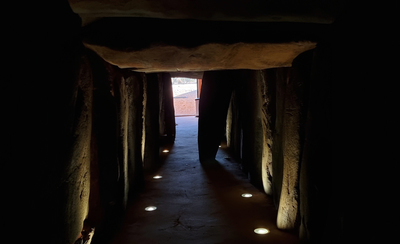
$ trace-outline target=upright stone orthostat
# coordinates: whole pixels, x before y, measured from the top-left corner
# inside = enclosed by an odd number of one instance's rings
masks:
[[[283,115],[282,147],[283,155],[283,171],[282,184],[277,219],[277,226],[281,229],[294,229],[298,223],[299,200],[300,196],[299,189],[299,175],[301,160],[301,153],[304,141],[304,129],[308,89],[310,77],[310,68],[312,51],[301,54],[295,60],[291,69],[290,77],[287,81],[285,93]]]
[[[224,133],[226,123],[227,113],[231,96],[235,81],[234,75],[232,75],[232,71],[212,71],[208,72],[204,72],[199,107],[198,141],[199,155],[200,161],[214,160],[219,146]]]

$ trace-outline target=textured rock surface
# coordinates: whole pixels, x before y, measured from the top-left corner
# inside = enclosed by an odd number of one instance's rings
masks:
[[[16,219],[24,218],[28,227],[26,236],[30,239],[43,238],[43,230],[46,229],[45,240],[52,240],[56,243],[73,243],[79,236],[83,227],[83,223],[89,212],[89,200],[91,177],[91,148],[93,87],[92,74],[89,61],[83,54],[84,49],[77,33],[80,27],[79,18],[64,5],[59,5],[53,11],[59,11],[58,18],[53,19],[55,25],[59,25],[59,29],[53,31],[54,44],[39,47],[44,58],[52,61],[45,64],[36,64],[28,71],[35,80],[41,79],[40,84],[29,79],[11,83],[17,84],[17,89],[6,88],[10,91],[18,91],[18,99],[14,99],[12,105],[5,106],[12,108],[13,113],[6,116],[5,120],[9,120],[18,125],[18,130],[12,130],[8,127],[4,128],[12,131],[14,136],[18,141],[18,153],[13,153],[13,161],[3,163],[16,165],[18,172],[27,172],[21,178],[26,189],[11,189],[20,197],[22,205],[17,205],[19,217]],[[39,33],[37,44],[45,39]],[[24,209],[29,209],[31,213],[20,215]],[[25,103],[23,107],[12,107],[21,102]],[[20,137],[20,131],[26,132]],[[46,224],[38,224],[40,220]],[[18,236],[19,240],[25,236]],[[16,123],[23,120],[25,123]],[[21,115],[21,120],[17,119]]]
[[[224,131],[226,123],[227,114],[233,88],[236,80],[235,75],[241,74],[237,71],[210,71],[204,73],[202,84],[199,107],[198,143],[200,161],[205,161],[214,159],[224,135]]]
[[[242,103],[241,122],[243,130],[242,137],[242,161],[243,165],[249,174],[250,180],[253,184],[262,189],[262,172],[263,142],[262,110],[262,82],[261,71],[243,70],[241,73],[241,78],[243,82],[242,92],[243,98],[240,102]]]
[[[282,147],[283,121],[284,104],[285,92],[285,86],[287,82],[289,75],[289,68],[281,68],[277,69],[271,70],[271,74],[269,77],[276,84],[275,91],[275,111],[273,119],[274,126],[273,131],[272,159],[272,167],[273,177],[272,182],[274,201],[275,206],[278,207],[281,193],[282,186],[283,170],[283,151]]]
[[[66,221],[58,223],[65,233],[63,237],[72,241],[76,238],[83,228],[83,223],[87,216],[89,211],[90,177],[90,159],[92,120],[92,91],[93,87],[91,74],[87,60],[85,58],[81,64],[81,68],[79,74],[79,78],[74,91],[75,95],[72,99],[71,104],[73,104],[72,111],[73,119],[70,130],[70,154],[64,156],[68,164],[65,170],[64,175],[61,179],[58,191],[59,196],[64,202],[63,214],[62,218]]]
[[[159,128],[160,137],[164,139],[159,143],[163,144],[170,144],[174,142],[175,138],[176,131],[175,124],[175,111],[174,106],[173,91],[171,77],[170,73],[161,73],[158,75],[159,79],[159,101],[160,103],[159,107],[160,111],[159,120]]]
[[[136,71],[153,72],[202,71],[228,69],[251,69],[255,70],[279,67],[290,67],[294,58],[301,53],[314,48],[319,37],[325,30],[326,26],[321,24],[287,23],[258,23],[226,22],[187,20],[174,20],[139,18],[104,18],[83,28],[84,44],[108,62],[122,68],[129,68]]]
[[[262,94],[262,113],[261,117],[262,119],[263,133],[262,166],[261,170],[263,187],[266,194],[271,195],[273,191],[272,186],[273,171],[272,166],[272,149],[273,141],[272,130],[274,125],[272,120],[275,110],[275,82],[266,74],[271,72],[271,70],[266,70],[261,73],[262,79],[262,86],[260,90]]]
[[[132,193],[136,190],[140,189],[142,177],[143,177],[143,170],[141,153],[142,123],[143,99],[143,79],[144,75],[139,73],[133,72],[125,72],[124,76],[127,87],[127,92],[129,104],[128,135],[128,166],[129,192]]]
[[[232,92],[231,99],[229,107],[227,116],[226,133],[227,146],[236,158],[241,158],[241,152],[242,134],[241,129],[242,131],[240,120],[240,109],[241,103],[240,105],[241,96],[240,89],[237,89]]]
[[[332,23],[333,17],[329,14],[331,5],[323,4],[315,4],[311,5],[306,1],[275,1],[261,0],[247,1],[243,0],[235,1],[221,0],[217,1],[209,0],[202,1],[180,0],[157,0],[159,1],[143,0],[69,0],[71,6],[75,12],[80,14],[84,21],[84,24],[89,22],[96,18],[108,16],[109,17],[125,16],[136,17],[166,18],[173,19],[195,19],[241,21],[270,21],[274,22],[281,21],[304,22],[325,23]]]
[[[118,123],[119,131],[119,148],[118,153],[121,183],[122,199],[122,206],[126,206],[128,198],[129,189],[128,166],[129,165],[128,160],[128,149],[129,151],[128,140],[129,130],[128,124],[130,111],[129,107],[128,88],[129,84],[123,76],[118,80],[119,94],[118,98],[119,102],[118,106],[119,118],[119,125]]]
[[[186,48],[166,45],[150,47],[146,49],[135,51],[125,51],[115,50],[108,47],[86,43],[85,45],[100,55],[104,60],[121,68],[131,68],[137,71],[146,72],[165,72],[188,71],[201,71],[231,69],[264,69],[278,67],[290,67],[294,58],[302,52],[315,48],[315,43],[307,41],[302,42],[280,43],[243,43],[227,44],[211,43],[191,48]]]
[[[299,183],[302,147],[304,143],[305,123],[305,118],[307,110],[309,87],[313,50],[297,56],[291,68],[281,68],[262,71],[251,71],[247,70],[239,71],[230,78],[232,83],[238,78],[243,86],[237,86],[232,97],[227,120],[227,144],[241,159],[244,172],[249,174],[251,180],[254,185],[262,187],[267,194],[272,194],[278,211],[277,220],[277,226],[282,229],[293,230],[299,227],[299,199],[301,194],[299,190]]]
[[[342,201],[347,201],[349,200],[340,195],[339,191],[332,193],[333,189],[344,189],[347,183],[344,179],[343,174],[347,171],[341,169],[339,164],[333,164],[332,135],[332,105],[334,100],[332,97],[332,74],[333,70],[329,58],[332,54],[332,45],[338,45],[335,43],[328,44],[324,43],[315,50],[313,59],[316,60],[312,68],[312,75],[310,85],[310,94],[308,106],[308,110],[305,127],[305,140],[302,154],[299,185],[300,195],[300,234],[301,241],[313,244],[321,243],[321,239],[325,238],[335,243],[340,243],[344,241],[343,224],[344,218]]]
[[[282,188],[280,196],[279,206],[277,220],[277,226],[282,229],[294,229],[298,224],[298,217],[300,195],[299,188],[299,178],[301,159],[301,153],[304,141],[304,129],[308,98],[308,93],[311,69],[311,63],[313,52],[311,51],[302,54],[295,60],[288,80],[286,85],[282,123],[283,123],[282,140],[283,162],[283,167]]]
[[[143,122],[143,129],[142,152],[144,169],[149,170],[156,166],[158,162],[159,150],[159,97],[159,82],[157,74],[147,74],[144,83],[144,89],[145,97],[144,101]]]

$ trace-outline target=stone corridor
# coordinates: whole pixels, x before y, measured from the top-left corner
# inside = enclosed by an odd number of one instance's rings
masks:
[[[345,165],[332,159],[341,146],[333,143],[333,106],[340,100],[334,97],[333,85],[340,85],[345,91],[349,82],[343,79],[349,72],[360,73],[356,68],[343,69],[343,61],[358,62],[342,46],[348,46],[346,28],[350,20],[344,5],[334,0],[315,1],[303,0],[203,0],[61,0],[52,1],[37,14],[44,22],[33,25],[34,35],[26,35],[25,27],[14,32],[25,35],[19,39],[25,42],[14,50],[30,49],[35,53],[12,64],[18,71],[9,73],[19,78],[5,79],[5,92],[13,98],[2,103],[12,112],[3,118],[10,124],[2,127],[6,140],[5,165],[14,165],[18,169],[4,172],[11,175],[22,171],[29,176],[17,177],[14,186],[21,177],[28,189],[11,189],[21,197],[24,224],[33,235],[25,235],[32,240],[55,244],[200,243],[282,243],[323,244],[342,243],[345,239],[345,191],[351,183],[343,179]],[[170,77],[201,79],[200,96],[197,100],[199,117],[176,117]],[[256,235],[253,230],[263,226],[271,231],[265,235]],[[154,212],[143,211],[149,205],[158,207]],[[253,194],[252,198],[240,197],[247,192]],[[158,174],[164,176],[160,179],[151,178]],[[354,203],[365,203],[361,197]]]
[[[197,118],[193,116],[176,118],[177,128],[175,144],[170,148],[161,167],[146,177],[146,187],[136,200],[129,204],[124,224],[112,243],[117,244],[144,243],[148,244],[163,243],[185,244],[224,243],[236,244],[251,243],[291,244],[299,243],[296,235],[279,230],[275,225],[276,211],[273,205],[272,199],[251,184],[240,168],[240,164],[233,159],[227,152],[226,144],[222,144],[216,158],[219,164],[203,167],[194,155],[198,155],[197,144]],[[271,232],[265,235],[256,235],[253,230],[261,227],[266,228]],[[145,211],[146,206],[157,206],[156,210],[152,212]],[[245,198],[240,195],[246,193],[252,194],[252,198]],[[154,179],[153,176],[162,176],[162,179]]]

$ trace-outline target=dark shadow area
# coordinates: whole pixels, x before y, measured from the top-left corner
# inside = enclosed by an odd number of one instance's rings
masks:
[[[189,20],[141,18],[118,17],[104,18],[94,22],[83,28],[84,41],[91,44],[103,45],[118,50],[133,51],[133,49],[138,50],[154,45],[174,45],[191,48],[207,43],[227,43],[225,44],[240,42],[252,43],[267,42],[273,43],[284,42],[307,40],[313,41],[318,40],[326,33],[327,25],[323,24],[274,22],[275,23],[255,22],[214,21]],[[126,30],[134,27],[134,31],[127,32]],[[140,33],[140,39],[137,33]],[[155,44],[154,40],[158,40]]]

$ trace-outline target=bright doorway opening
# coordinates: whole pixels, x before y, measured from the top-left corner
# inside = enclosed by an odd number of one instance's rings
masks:
[[[198,116],[198,109],[199,95],[200,97],[199,91],[200,91],[199,87],[201,84],[201,79],[197,79],[181,77],[172,77],[171,80],[172,81],[173,97],[175,113],[175,116]]]

